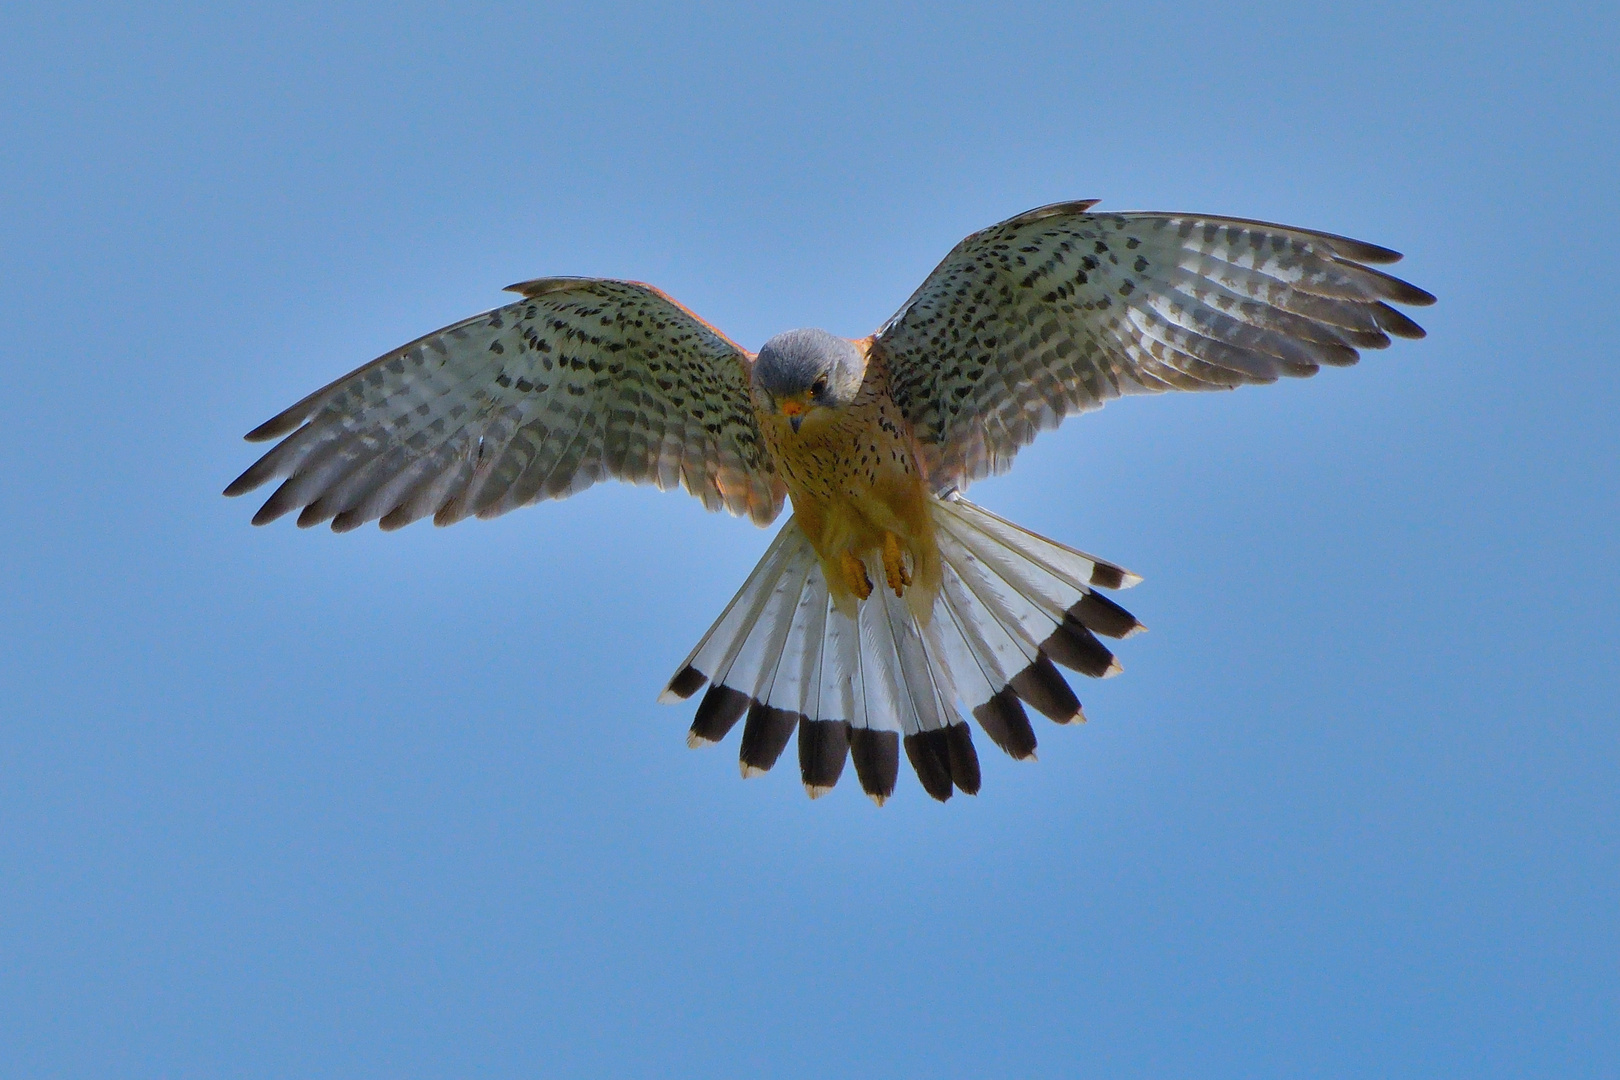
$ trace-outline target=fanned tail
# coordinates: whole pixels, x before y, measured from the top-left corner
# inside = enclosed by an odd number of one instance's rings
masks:
[[[956,790],[977,794],[981,775],[969,728],[955,705],[963,701],[990,739],[1016,759],[1033,758],[1037,741],[1024,704],[1061,724],[1084,719],[1079,702],[1053,661],[1092,677],[1109,677],[1121,668],[1099,637],[1122,638],[1143,628],[1130,614],[1095,590],[1129,588],[1141,579],[1112,564],[1022,529],[951,492],[930,504],[944,572],[930,618],[923,623],[889,590],[877,588],[852,619],[832,603],[816,553],[794,519],[788,520],[738,593],[689,656],[659,699],[666,703],[686,699],[709,682],[690,729],[689,746],[718,742],[746,715],[739,758],[745,778],[772,768],[797,730],[801,778],[812,799],[833,788],[850,758],[865,792],[880,804],[894,792],[902,746],[927,793],[943,802]],[[873,554],[867,569],[873,581],[883,581],[881,559]]]

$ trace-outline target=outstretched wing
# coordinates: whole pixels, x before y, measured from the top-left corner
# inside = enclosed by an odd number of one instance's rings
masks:
[[[1321,365],[1353,365],[1361,348],[1384,348],[1393,336],[1419,339],[1425,332],[1389,304],[1430,305],[1434,296],[1366,265],[1396,262],[1399,253],[1344,237],[1248,220],[1156,213],[1091,214],[1093,200],[1044,206],[967,237],[948,255],[875,338],[889,366],[895,396],[922,444],[930,477],[943,488],[1007,469],[1018,449],[1067,416],[1125,393],[1220,389],[1315,373]]]
[[[298,508],[300,527],[329,521],[340,532],[376,519],[389,530],[431,514],[442,525],[470,516],[493,517],[520,505],[573,494],[607,477],[670,488],[680,484],[714,510],[724,508],[765,525],[779,513],[785,493],[760,439],[749,395],[749,358],[739,347],[658,290],[644,284],[601,279],[552,278],[510,286],[525,299],[441,329],[375,360],[304,399],[246,436],[252,442],[286,436],[225,490],[237,496],[279,476],[286,478],[253,519],[259,525]]]

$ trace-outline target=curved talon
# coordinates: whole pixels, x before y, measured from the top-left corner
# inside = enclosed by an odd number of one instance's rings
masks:
[[[904,588],[912,583],[912,575],[904,564],[902,550],[897,536],[892,533],[884,533],[883,558],[887,583],[898,599],[903,596]]]
[[[873,586],[861,561],[851,552],[847,550],[841,554],[840,565],[845,583],[853,594],[860,600],[865,601],[871,594]]]

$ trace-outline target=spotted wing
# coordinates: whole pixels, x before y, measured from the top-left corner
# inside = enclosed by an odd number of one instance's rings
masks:
[[[1019,448],[1067,416],[1126,393],[1221,389],[1316,373],[1321,365],[1353,365],[1361,348],[1385,348],[1393,337],[1420,338],[1424,330],[1389,304],[1432,304],[1434,296],[1368,266],[1398,261],[1395,251],[1338,236],[1248,220],[1156,213],[1089,214],[1093,200],[1044,206],[967,237],[946,258],[875,338],[890,368],[895,397],[922,442],[927,466],[940,487],[957,486],[1008,467]]]
[[[723,508],[767,524],[780,510],[785,493],[760,440],[749,396],[749,358],[739,347],[659,291],[643,284],[599,279],[543,279],[510,287],[524,299],[444,328],[381,357],[309,396],[246,436],[253,442],[286,436],[225,490],[234,497],[275,478],[286,478],[253,519],[259,525],[298,508],[301,527],[329,521],[340,532],[378,518],[385,530],[431,515],[442,525],[473,515],[489,518],[538,500],[566,497],[608,477],[670,489],[679,483],[713,510]]]

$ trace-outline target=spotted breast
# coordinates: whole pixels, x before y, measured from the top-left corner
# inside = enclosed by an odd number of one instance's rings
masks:
[[[782,414],[755,401],[756,412],[766,447],[786,485],[797,520],[821,560],[834,602],[851,615],[873,586],[864,568],[867,555],[881,555],[887,584],[921,619],[929,618],[940,583],[939,553],[929,506],[931,497],[910,426],[895,403],[881,352],[869,339],[857,343],[866,362],[859,394],[849,408],[814,412],[796,432]]]

